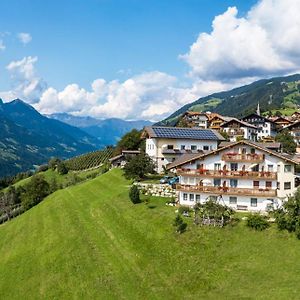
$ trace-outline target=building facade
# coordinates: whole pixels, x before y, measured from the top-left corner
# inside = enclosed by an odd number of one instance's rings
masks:
[[[247,141],[241,141],[197,157],[182,159],[178,164],[176,161],[168,166],[168,169],[176,168],[177,173],[180,177],[180,181],[177,187],[179,194],[179,201],[180,205],[191,206],[198,202],[202,203],[211,198],[215,199],[221,203],[229,206],[236,210],[259,211],[266,211],[271,208],[281,206],[288,196],[293,194],[296,190],[295,183],[295,169],[296,161],[281,154]]]
[[[217,149],[219,142],[223,141],[224,139],[219,133],[209,129],[191,128],[165,127],[155,126],[148,126],[144,128],[143,137],[146,138],[146,152],[155,163],[157,172],[161,173],[167,165],[175,161],[178,157],[187,153],[194,154],[210,151]]]

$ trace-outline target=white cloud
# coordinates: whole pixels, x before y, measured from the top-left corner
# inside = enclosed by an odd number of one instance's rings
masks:
[[[263,0],[251,9],[245,17],[238,17],[238,12],[236,7],[231,7],[224,13],[216,17],[213,22],[211,33],[201,33],[191,47],[188,53],[181,56],[191,67],[191,76],[213,80],[220,80],[224,81],[239,78],[281,74],[299,71],[300,57],[300,49],[296,43],[300,35],[300,0]]]
[[[40,78],[36,74],[35,68],[35,64],[39,58],[35,57],[28,56],[20,60],[10,62],[6,67],[10,74],[12,79],[13,85],[11,95],[14,95],[23,99],[30,103],[34,103],[38,102],[41,95],[46,88],[46,83]]]
[[[18,36],[19,41],[24,45],[28,44],[30,41],[31,43],[32,37],[29,33],[24,33],[24,32],[22,33],[18,33],[17,38]]]
[[[6,49],[6,45],[5,47],[3,40],[0,39],[0,51],[4,51]]]

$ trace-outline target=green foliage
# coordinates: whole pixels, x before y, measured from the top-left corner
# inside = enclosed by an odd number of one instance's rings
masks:
[[[48,165],[46,164],[39,166],[37,170],[38,173],[47,171],[48,169]]]
[[[220,131],[220,134],[224,137],[226,141],[229,141],[229,136],[227,132],[225,131]]]
[[[140,193],[138,187],[136,185],[132,185],[129,191],[129,195],[130,199],[134,205],[135,204],[136,204],[141,202],[140,197]]]
[[[278,229],[282,230],[286,230],[290,232],[295,232],[298,239],[300,239],[300,190],[298,189],[293,196],[289,197],[288,201],[284,202],[283,207],[276,210],[274,214],[275,216]]]
[[[184,222],[180,214],[177,214],[174,220],[173,225],[175,228],[176,226],[176,232],[180,233],[181,234],[185,232],[187,227],[187,223]]]
[[[58,165],[61,161],[59,158],[53,157],[55,158],[51,158],[48,163],[49,168],[53,170],[54,170],[56,169]]]
[[[34,175],[26,185],[24,185],[24,190],[22,194],[21,195],[21,201],[24,208],[26,210],[34,206],[42,201],[46,196],[50,194],[50,187],[48,183],[44,178],[42,175]]]
[[[253,213],[255,214],[249,214],[247,218],[247,223],[246,223],[248,227],[252,228],[259,231],[262,231],[268,228],[270,225],[265,217],[257,213]]]
[[[59,162],[57,166],[57,171],[60,175],[64,175],[68,173],[68,169],[65,164],[64,162]]]
[[[103,164],[107,164],[110,157],[111,158],[113,154],[113,149],[112,147],[108,147],[106,148],[98,151],[92,152],[79,156],[73,158],[65,161],[66,167],[70,170],[78,171],[81,170],[85,170],[98,167],[102,165]]]
[[[115,151],[115,154],[120,154],[122,150],[137,150],[140,148],[141,148],[143,141],[141,138],[141,134],[142,132],[135,129],[133,129],[122,137],[117,144]]]
[[[145,178],[146,174],[150,173],[154,173],[154,164],[151,158],[147,155],[143,153],[140,154],[134,157],[129,160],[124,167],[124,173],[126,178],[129,179],[134,179],[139,180]]]
[[[281,143],[284,152],[292,154],[296,152],[296,149],[297,145],[288,130],[283,130],[277,134],[275,138],[276,141]]]

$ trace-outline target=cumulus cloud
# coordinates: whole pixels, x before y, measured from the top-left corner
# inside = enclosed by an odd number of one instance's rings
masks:
[[[298,71],[300,62],[300,49],[297,45],[297,41],[300,34],[300,0],[262,0],[249,11],[245,17],[239,17],[237,7],[230,7],[222,15],[216,16],[212,24],[212,33],[200,33],[197,39],[191,46],[189,52],[181,56],[189,65],[191,69],[190,75],[199,78],[205,78],[211,80],[219,80],[223,81],[241,78],[261,77],[267,75],[285,74]]]
[[[19,33],[17,36],[20,42],[24,45],[28,44],[30,41],[31,43],[32,37],[29,33],[26,33],[22,32],[23,33]]]
[[[41,78],[36,75],[35,64],[39,58],[35,57],[28,56],[20,60],[10,62],[6,67],[10,74],[12,79],[13,84],[13,88],[10,94],[15,97],[19,97],[25,100],[30,103],[34,103],[38,102],[40,97],[47,86],[45,82]]]

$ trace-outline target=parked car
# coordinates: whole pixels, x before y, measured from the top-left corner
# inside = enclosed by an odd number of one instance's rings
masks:
[[[164,177],[160,179],[160,183],[163,184],[167,183],[174,177],[170,176],[164,176]]]
[[[178,178],[177,176],[172,178],[168,181],[169,185],[173,185],[179,182],[179,176]]]

